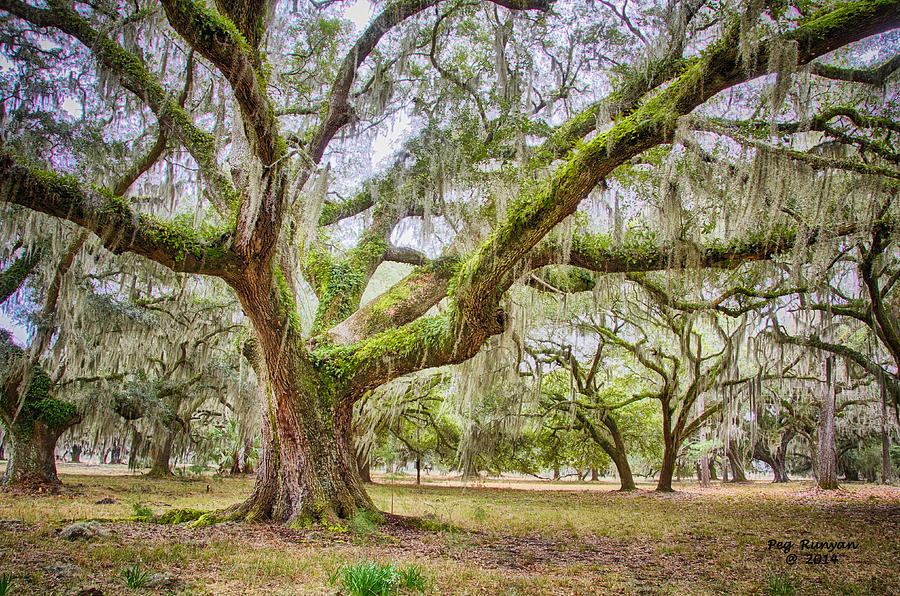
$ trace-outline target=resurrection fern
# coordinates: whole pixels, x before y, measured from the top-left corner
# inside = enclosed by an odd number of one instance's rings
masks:
[[[122,569],[121,575],[127,587],[133,589],[137,589],[142,587],[146,584],[149,577],[149,571],[143,570],[139,562],[135,562],[135,563],[123,570]]]

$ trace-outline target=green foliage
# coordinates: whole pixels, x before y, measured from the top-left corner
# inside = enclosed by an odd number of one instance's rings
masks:
[[[195,521],[206,513],[199,510],[184,508],[177,508],[169,511],[159,516],[152,517],[153,523],[162,524],[180,524],[191,521]],[[142,511],[150,511],[150,508],[142,507]]]
[[[351,518],[349,522],[350,529],[354,532],[362,536],[366,536],[375,532],[382,520],[378,518],[376,514],[367,510],[358,510]]]
[[[11,593],[10,591],[13,586],[12,576],[10,572],[5,572],[0,575],[0,596],[6,596]]]
[[[134,516],[135,518],[144,519],[148,520],[154,517],[154,513],[150,507],[144,505],[142,501],[137,501],[132,505]]]
[[[353,596],[382,596],[396,593],[398,587],[417,592],[425,592],[430,588],[431,582],[418,566],[413,565],[402,569],[398,569],[391,565],[384,565],[375,561],[363,560],[350,565],[342,566],[332,577],[332,583],[339,581],[344,588]]]
[[[142,569],[140,562],[135,562],[130,566],[122,570],[120,574],[127,587],[133,589],[138,589],[142,587],[147,583],[150,574],[148,570]]]
[[[798,589],[793,579],[787,575],[779,574],[774,574],[769,577],[766,588],[766,594],[770,596],[792,596],[798,593]]]

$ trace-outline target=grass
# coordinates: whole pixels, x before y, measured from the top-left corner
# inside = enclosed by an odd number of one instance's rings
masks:
[[[12,574],[5,572],[0,575],[0,596],[6,596],[11,593],[13,585]]]
[[[130,566],[122,570],[120,574],[127,587],[133,589],[138,589],[142,587],[146,584],[149,577],[149,571],[143,570],[137,561]]]
[[[351,596],[384,596],[396,593],[399,588],[414,592],[424,592],[430,589],[431,583],[429,579],[417,565],[411,565],[402,569],[398,569],[389,564],[383,564],[369,560],[364,560],[351,564],[342,566],[332,579],[332,583],[339,581],[343,588],[347,590]]]
[[[134,475],[71,474],[59,466],[66,489],[59,495],[25,496],[0,492],[0,521],[0,536],[0,569],[16,579],[13,593],[68,594],[85,585],[96,585],[108,594],[125,594],[122,571],[139,560],[143,569],[163,570],[182,581],[179,590],[156,589],[156,593],[288,595],[333,592],[332,584],[340,583],[343,595],[351,593],[342,574],[357,562],[392,570],[395,593],[476,594],[835,594],[893,594],[900,585],[900,489],[850,483],[831,495],[815,491],[807,481],[776,485],[765,482],[702,489],[691,483],[680,484],[674,495],[660,495],[644,490],[620,495],[612,484],[517,482],[488,482],[484,486],[462,487],[443,482],[369,486],[373,501],[386,512],[393,496],[395,514],[416,517],[415,523],[362,514],[344,522],[342,531],[314,528],[298,532],[268,525],[226,524],[202,528],[123,521],[135,514],[134,502],[162,515],[182,509],[212,510],[239,502],[252,490],[252,478],[150,480]],[[119,520],[104,524],[110,535],[88,542],[71,543],[57,539],[58,531],[73,519]],[[835,550],[836,562],[805,564],[799,544],[803,541],[858,541],[858,549]],[[771,540],[794,543],[790,552],[768,546]],[[802,559],[789,564],[787,554],[796,554]],[[115,503],[94,504],[110,497]]]

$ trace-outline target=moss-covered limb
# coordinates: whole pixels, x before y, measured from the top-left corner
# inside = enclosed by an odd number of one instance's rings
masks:
[[[282,156],[286,146],[280,137],[273,107],[266,93],[264,72],[255,59],[255,50],[234,23],[194,0],[162,0],[163,6],[170,24],[190,45],[215,65],[230,83],[236,100],[240,108],[245,130],[252,149],[264,166],[269,166]],[[265,9],[265,3],[259,1],[234,3],[226,0],[223,4],[235,9],[239,3],[244,9],[240,12],[252,22],[239,21],[244,26],[250,27],[257,43],[262,31],[262,14]]]
[[[113,186],[112,193],[118,196],[123,196],[135,181],[152,167],[163,155],[168,147],[171,132],[168,127],[160,126],[156,140],[149,150],[138,158],[125,172]],[[194,65],[193,50],[189,50],[187,60],[185,84],[177,100],[178,105],[183,109],[193,84],[194,72]],[[227,208],[217,200],[218,196],[214,193],[213,197],[215,206],[223,216],[228,214]]]
[[[539,291],[554,293],[576,293],[593,290],[596,284],[594,277],[589,273],[581,268],[569,267],[550,267],[535,271],[526,282],[529,286]]]
[[[377,205],[371,223],[356,246],[347,253],[341,260],[336,262],[317,256],[310,273],[315,282],[314,288],[319,299],[319,305],[312,330],[313,334],[317,334],[345,320],[359,308],[362,296],[372,276],[383,261],[391,248],[389,240],[393,229],[408,213],[408,209],[387,199]],[[391,197],[391,182],[387,178],[379,183],[381,196]]]
[[[357,246],[350,251],[344,259],[332,265],[326,275],[319,277],[316,292],[319,298],[319,304],[311,333],[317,334],[346,319],[358,309],[362,295],[377,267],[381,263],[389,245],[384,235],[370,231],[365,233]]]
[[[367,187],[350,199],[342,203],[326,202],[323,206],[320,217],[318,226],[325,226],[330,225],[342,220],[359,214],[372,207],[375,203],[375,198]]]
[[[760,43],[757,53],[758,68],[750,69],[741,63],[739,52],[739,28],[735,25],[665,88],[630,115],[616,123],[610,130],[586,144],[558,168],[550,181],[524,195],[508,209],[506,221],[495,230],[462,268],[454,285],[457,304],[472,325],[488,326],[493,315],[490,305],[499,301],[498,293],[506,290],[502,283],[514,266],[558,223],[575,211],[580,201],[607,175],[624,162],[652,147],[672,138],[678,117],[685,114],[726,88],[763,74],[772,42]],[[833,49],[895,27],[900,23],[900,0],[876,0],[839,3],[833,10],[819,13],[786,36],[798,42],[798,63],[804,64]]]
[[[878,66],[866,69],[849,68],[819,63],[812,64],[810,68],[811,73],[822,77],[840,81],[864,83],[875,86],[883,85],[888,77],[900,67],[900,55],[896,55]]]
[[[215,4],[218,10],[230,20],[241,34],[255,54],[265,32],[267,13],[269,9],[274,10],[274,6],[267,0],[216,0]]]
[[[461,362],[475,354],[487,336],[469,334],[457,324],[458,316],[451,311],[443,314],[418,318],[403,326],[389,329],[354,344],[335,346],[325,344],[312,351],[311,355],[318,369],[337,389],[337,393],[345,399],[355,400],[360,398],[369,390],[405,374],[428,368]]]
[[[602,119],[606,121],[614,121],[633,112],[647,93],[678,75],[688,63],[680,58],[667,58],[647,65],[645,72],[626,79],[618,90],[607,97],[592,104],[555,129],[534,154],[537,161],[531,165],[537,165],[550,159],[562,157],[577,146],[585,137],[596,131]]]
[[[140,58],[127,50],[110,38],[94,29],[88,21],[72,8],[58,3],[51,3],[47,9],[36,8],[17,0],[0,0],[0,9],[39,27],[49,27],[57,29],[77,39],[88,48],[105,68],[117,75],[122,85],[146,103],[156,115],[162,125],[169,128],[196,161],[212,193],[219,195],[217,200],[224,204],[232,204],[239,198],[229,178],[218,167],[214,136],[199,128],[173,95],[167,92],[147,70]]]
[[[228,238],[217,233],[203,238],[192,228],[136,212],[127,200],[84,187],[71,177],[31,170],[9,155],[0,155],[1,201],[10,202],[79,224],[96,234],[107,248],[115,252],[132,252],[158,262],[175,271],[205,274],[228,278],[240,273],[238,261],[226,244]]]
[[[6,269],[0,272],[0,304],[2,304],[23,285],[28,276],[34,270],[40,259],[41,251],[36,249],[32,249],[25,252],[19,257]]]
[[[408,324],[424,314],[446,296],[449,282],[452,277],[459,262],[459,257],[447,256],[418,267],[405,277],[379,296],[366,303],[349,317],[326,332],[327,342],[332,345],[345,345],[359,342],[366,338],[389,329]]]
[[[815,169],[840,169],[865,175],[900,180],[900,174],[896,170],[842,158],[828,157],[768,144],[744,135],[739,131],[746,130],[754,130],[754,122],[736,122],[721,123],[706,119],[691,119],[692,129],[705,131],[727,136],[745,146],[766,151],[770,154],[777,155],[790,160],[807,164]],[[812,121],[808,130],[819,130],[844,143],[857,145],[861,148],[877,154],[891,161],[897,162],[900,158],[898,154],[877,143],[861,138],[853,137],[828,125],[826,121],[817,118]],[[784,132],[796,132],[800,130],[799,125],[792,124],[784,128]],[[897,182],[889,182],[891,188],[896,188]],[[764,127],[757,127],[757,131],[764,130]]]

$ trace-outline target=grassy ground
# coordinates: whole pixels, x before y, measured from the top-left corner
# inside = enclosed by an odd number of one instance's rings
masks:
[[[59,496],[0,493],[0,572],[13,575],[12,594],[72,594],[92,584],[107,594],[337,594],[330,579],[342,565],[366,559],[407,567],[415,564],[433,581],[433,594],[900,594],[900,489],[850,483],[834,494],[819,493],[807,481],[775,486],[766,482],[701,489],[695,484],[682,484],[674,495],[658,495],[647,490],[622,495],[610,484],[497,482],[469,488],[436,481],[419,487],[382,481],[369,489],[378,507],[395,515],[378,527],[361,517],[341,527],[296,531],[266,525],[224,524],[203,528],[118,521],[102,523],[108,535],[89,541],[67,542],[57,536],[66,523],[87,518],[123,519],[142,506],[156,513],[183,507],[211,510],[238,502],[250,491],[252,478],[153,481],[117,469],[59,466],[66,488]],[[125,587],[122,571],[137,563],[141,571],[170,574],[164,587],[134,590]],[[801,542],[857,542],[857,548],[812,549]],[[770,541],[791,542],[790,550],[771,548]]]

